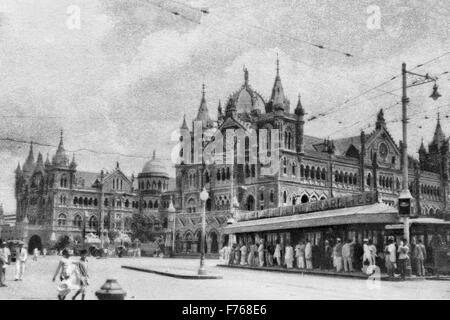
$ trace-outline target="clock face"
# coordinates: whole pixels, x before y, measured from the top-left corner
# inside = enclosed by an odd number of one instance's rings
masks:
[[[385,143],[381,143],[379,147],[379,152],[382,159],[386,159],[388,153],[388,149]]]

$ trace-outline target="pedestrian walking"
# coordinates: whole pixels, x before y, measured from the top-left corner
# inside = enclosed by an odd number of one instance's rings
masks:
[[[249,266],[253,266],[254,265],[255,255],[255,247],[253,243],[251,242],[249,242],[249,252],[247,260],[247,262]]]
[[[310,239],[306,239],[305,251],[305,255],[306,267],[308,269],[313,269],[312,258],[312,246],[309,240]]]
[[[347,272],[353,272],[353,267],[352,258],[353,260],[352,251],[352,240],[350,239],[348,239],[346,243],[343,245],[342,250],[342,255],[344,267],[344,271]]]
[[[426,249],[421,239],[419,239],[417,244],[416,244],[413,252],[413,256],[415,260],[416,264],[417,276],[424,277],[425,275],[425,271],[424,262],[427,256]]]
[[[7,243],[4,242],[0,243],[0,287],[6,287],[7,285],[5,284],[6,276],[6,267],[9,263],[8,252],[7,254],[6,248],[6,244]]]
[[[276,264],[279,266],[281,266],[281,246],[279,242],[277,242],[275,248],[274,255],[274,259],[276,259]]]
[[[297,261],[297,268],[302,269],[303,269],[306,267],[305,258],[305,245],[304,241],[301,241],[296,245],[295,250],[295,254]]]
[[[52,281],[55,282],[56,278],[59,274],[60,283],[57,288],[58,294],[58,300],[64,300],[71,290],[70,281],[69,281],[73,271],[73,265],[71,260],[69,251],[65,248],[62,252],[62,257],[60,261],[53,277]]]
[[[16,270],[15,281],[22,281],[23,279],[24,274],[25,270],[25,266],[28,256],[28,254],[26,248],[24,248],[24,244],[20,243],[17,249],[16,254]]]
[[[38,248],[34,248],[33,251],[33,261],[37,261],[38,256],[39,254],[39,250]]]
[[[287,242],[287,244],[285,248],[285,261],[286,267],[287,269],[291,269],[293,268],[294,256],[294,250],[292,246],[291,247],[290,242]]]
[[[407,262],[408,264],[409,256],[409,248],[406,242],[406,240],[401,240],[398,249],[398,255],[399,253],[398,260],[398,265],[402,281],[403,280],[405,280],[406,276]]]
[[[45,248],[43,248],[42,253],[42,254],[44,258],[47,254],[47,249]]]
[[[258,254],[259,266],[262,267],[264,266],[264,260],[265,262],[264,255],[264,241],[262,238],[260,241],[260,244],[258,248]]]
[[[246,244],[243,244],[240,249],[240,255],[241,259],[240,264],[242,265],[246,265],[247,263],[247,256],[248,248]]]
[[[343,263],[342,252],[342,248],[341,239],[337,237],[336,244],[333,249],[333,262],[337,272],[341,272],[342,270]]]
[[[84,249],[80,251],[80,260],[76,265],[75,271],[77,276],[77,283],[79,288],[75,294],[72,298],[72,300],[76,300],[77,296],[81,294],[81,300],[85,300],[86,289],[89,284],[88,281],[89,276],[88,275],[88,269],[87,250]]]

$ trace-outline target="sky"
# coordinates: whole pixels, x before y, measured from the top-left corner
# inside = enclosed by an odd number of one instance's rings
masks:
[[[200,103],[202,83],[206,85],[206,97],[211,117],[215,118],[219,98],[224,105],[228,96],[243,84],[243,65],[249,70],[250,85],[265,98],[269,98],[275,75],[277,53],[280,60],[280,73],[285,92],[294,108],[299,93],[309,118],[317,118],[306,123],[305,134],[332,139],[356,135],[363,129],[368,132],[374,129],[376,114],[380,108],[388,108],[385,114],[389,129],[396,141],[401,139],[400,77],[395,79],[372,91],[365,92],[400,74],[402,61],[410,68],[439,57],[413,72],[438,76],[441,99],[437,101],[429,100],[432,84],[407,89],[410,98],[409,153],[414,155],[423,137],[425,144],[431,141],[436,122],[436,114],[440,110],[444,132],[449,136],[449,74],[442,74],[450,68],[450,10],[445,0],[336,1],[324,0],[216,0],[212,1],[148,0],[0,0],[0,160],[2,164],[0,179],[0,201],[8,213],[15,210],[14,187],[14,171],[18,162],[23,163],[28,152],[29,144],[2,140],[6,138],[23,141],[34,141],[55,147],[35,146],[35,152],[53,155],[63,129],[66,150],[74,151],[79,171],[113,170],[117,160],[125,174],[137,174],[156,148],[156,155],[165,162],[171,175],[174,171],[170,156],[177,130],[185,113],[189,124],[195,116]],[[209,13],[201,14],[200,8],[207,8]],[[323,45],[324,50],[310,44]],[[411,75],[409,82],[418,79]]]

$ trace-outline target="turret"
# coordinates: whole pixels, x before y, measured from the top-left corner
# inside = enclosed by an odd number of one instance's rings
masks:
[[[63,143],[63,130],[61,130],[60,140],[57,151],[53,157],[52,161],[52,165],[58,167],[68,167],[69,165],[69,160],[66,154]]]
[[[206,102],[205,93],[205,86],[203,83],[202,88],[202,96],[201,101],[196,118],[195,117],[194,121],[201,121],[202,123],[202,128],[209,128],[213,127],[213,121],[210,119]]]
[[[276,111],[280,110],[282,111],[289,112],[290,102],[285,96],[283,87],[281,81],[279,70],[280,70],[279,65],[279,60],[277,56],[277,64],[276,75],[274,83],[272,90],[271,97],[266,107],[266,111],[267,113]]]
[[[33,171],[35,166],[33,150],[33,142],[31,142],[28,156],[23,166],[23,173],[26,175],[31,175],[31,174]]]
[[[300,154],[304,154],[304,145],[303,141],[304,133],[304,119],[305,111],[303,107],[301,101],[301,97],[299,93],[298,97],[298,101],[297,106],[295,110],[295,114],[297,115],[296,128],[296,148],[298,153]]]
[[[221,103],[220,99],[219,101],[217,113],[217,118],[220,123],[223,120],[224,116],[221,104]]]
[[[377,116],[376,126],[376,130],[380,130],[381,128],[386,126],[386,122],[385,121],[383,109],[380,109],[380,110]]]
[[[423,139],[422,137],[422,141],[418,152],[419,154],[419,166],[421,170],[426,170],[427,166],[427,153],[426,149],[424,145]]]
[[[73,153],[72,162],[71,160],[70,166],[69,164],[70,169],[75,170],[77,166],[77,164],[75,158],[75,153]]]

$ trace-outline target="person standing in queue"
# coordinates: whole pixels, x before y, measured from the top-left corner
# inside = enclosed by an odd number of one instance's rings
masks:
[[[286,267],[287,269],[291,269],[293,268],[294,256],[294,251],[292,246],[291,246],[289,241],[288,240],[285,249],[285,261]]]
[[[406,276],[407,265],[409,258],[409,248],[407,244],[405,239],[404,239],[400,241],[400,244],[398,248],[398,265],[402,281],[403,280],[405,280]]]
[[[264,241],[262,238],[260,241],[260,244],[258,248],[258,253],[259,267],[263,267],[264,265],[264,260],[265,262],[264,255]]]
[[[306,268],[309,269],[313,269],[312,258],[312,246],[310,241],[308,240],[310,239],[306,239],[305,252]]]

